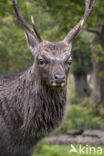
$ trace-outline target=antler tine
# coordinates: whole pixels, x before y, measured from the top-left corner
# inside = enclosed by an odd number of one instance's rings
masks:
[[[38,38],[41,42],[42,40],[41,36],[36,27],[34,21],[33,16],[31,16],[31,19],[34,32],[35,31],[37,37],[38,35]]]
[[[71,42],[74,37],[76,37],[76,36],[79,32],[82,27],[88,18],[89,16],[92,12],[96,4],[96,0],[93,0],[93,2],[91,7],[90,9],[90,4],[91,0],[86,0],[85,3],[85,10],[84,15],[77,25],[72,29],[64,39],[66,42]]]
[[[26,22],[22,15],[21,14],[19,10],[18,3],[17,5],[17,0],[12,0],[13,6],[15,11],[18,18],[25,27],[34,35],[35,35],[35,36],[39,41],[40,43],[42,40],[42,39],[39,33],[36,28],[35,24],[32,24],[32,26]]]

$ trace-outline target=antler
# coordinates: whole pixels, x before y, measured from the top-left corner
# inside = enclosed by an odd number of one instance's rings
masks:
[[[39,42],[42,42],[42,39],[39,32],[38,31],[34,23],[33,17],[31,18],[32,22],[32,26],[26,22],[22,15],[21,14],[19,10],[18,3],[17,5],[17,0],[12,0],[13,6],[15,11],[18,18],[27,29],[36,37]]]
[[[85,3],[85,10],[84,15],[77,25],[71,30],[65,38],[64,40],[69,43],[70,42],[71,42],[73,38],[77,35],[84,24],[88,18],[89,16],[92,12],[93,11],[96,4],[96,0],[93,0],[92,6],[90,8],[90,1],[92,0],[86,0]]]

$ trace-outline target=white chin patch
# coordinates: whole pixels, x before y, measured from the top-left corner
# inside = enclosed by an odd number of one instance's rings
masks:
[[[52,85],[52,86],[56,87],[54,86],[59,86],[57,83],[53,82]],[[60,86],[62,87],[66,84],[64,83],[60,84]]]
[[[62,83],[61,86],[63,87],[65,84],[66,83]]]
[[[56,86],[57,84],[54,82],[53,81],[52,86]]]

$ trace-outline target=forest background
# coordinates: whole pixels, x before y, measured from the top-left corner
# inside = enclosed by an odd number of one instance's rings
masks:
[[[55,134],[61,134],[70,130],[89,129],[97,129],[104,130],[104,1],[98,1],[95,9],[89,18],[87,22],[77,37],[73,41],[72,55],[73,61],[69,75],[69,87],[68,104],[67,115],[65,121],[63,125]],[[19,6],[22,13],[26,20],[31,23],[30,17],[33,15],[36,25],[44,39],[55,42],[60,40],[64,38],[67,33],[81,18],[83,14],[84,10],[84,1],[80,0],[31,0],[18,0]],[[28,48],[25,37],[24,32],[26,31],[18,20],[13,9],[12,4],[10,0],[0,0],[0,74],[9,74],[21,72],[25,70],[32,65],[33,61],[33,57]],[[61,150],[66,153],[66,147],[61,148],[57,146],[53,148],[52,146],[48,145],[46,146],[43,142],[39,149],[35,154],[41,156],[41,151],[42,153],[47,152],[43,155],[48,156],[57,156],[57,154],[62,153]],[[55,151],[56,153],[51,153]],[[48,155],[45,154],[48,153]]]

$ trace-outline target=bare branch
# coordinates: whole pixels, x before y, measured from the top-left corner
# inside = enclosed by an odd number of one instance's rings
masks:
[[[89,32],[96,34],[100,36],[100,34],[97,30],[88,28],[86,30]]]

